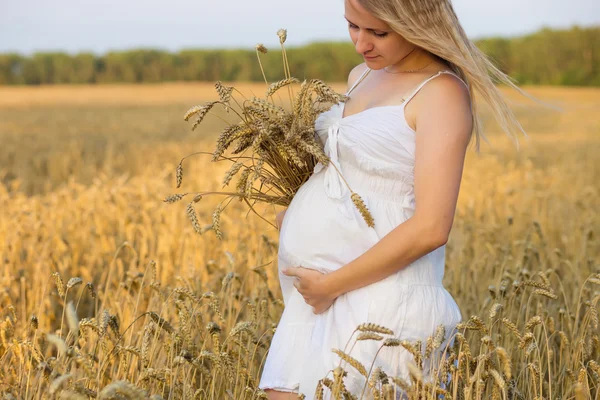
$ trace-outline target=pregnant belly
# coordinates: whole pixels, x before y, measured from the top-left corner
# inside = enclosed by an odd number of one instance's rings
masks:
[[[352,211],[350,218],[340,211],[345,206],[341,201],[329,198],[325,193],[321,174],[315,174],[300,188],[286,212],[280,234],[279,245],[280,260],[287,264],[292,263],[324,272],[336,270],[353,260],[365,252],[377,242],[377,235],[372,229],[367,227],[359,213],[351,206]]]

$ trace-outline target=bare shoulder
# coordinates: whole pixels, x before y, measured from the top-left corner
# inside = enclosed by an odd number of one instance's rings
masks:
[[[347,90],[349,90],[356,81],[362,74],[366,69],[367,68],[366,63],[361,63],[353,68],[349,74],[348,79],[348,86]]]
[[[464,82],[455,75],[447,73],[442,73],[427,83],[421,90],[421,95],[417,97],[419,103],[424,104],[456,104],[455,108],[457,107],[464,108],[465,111],[470,112],[471,104],[470,93]]]
[[[446,120],[455,124],[459,124],[468,130],[472,123],[472,108],[470,94],[464,82],[453,74],[443,73],[426,83],[414,99],[416,104],[413,107],[412,118],[413,126],[417,129],[419,122],[433,117],[441,121]]]

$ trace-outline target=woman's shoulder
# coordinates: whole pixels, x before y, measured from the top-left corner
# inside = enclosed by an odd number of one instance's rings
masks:
[[[451,114],[464,116],[465,121],[471,120],[472,116],[472,108],[470,92],[465,82],[452,71],[446,69],[442,69],[434,73],[419,86],[416,93],[414,93],[406,106],[406,118],[409,125],[414,129],[419,113],[428,116],[433,113],[448,111],[452,110]]]
[[[421,96],[416,96],[418,100],[419,97],[427,103],[431,98],[442,97],[446,99],[450,102],[460,101],[466,104],[470,103],[470,92],[466,83],[458,76],[454,72],[447,69],[442,69],[433,74],[429,78],[425,80],[421,90],[419,90]]]
[[[350,72],[348,78],[348,85],[347,90],[349,90],[352,86],[366,70],[367,68],[366,63],[361,63],[353,68]]]

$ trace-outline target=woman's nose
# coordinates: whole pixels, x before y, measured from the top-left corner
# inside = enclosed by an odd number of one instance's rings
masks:
[[[357,52],[363,54],[371,50],[372,50],[372,43],[371,43],[367,32],[359,32],[357,38],[357,40],[355,44],[355,48]]]

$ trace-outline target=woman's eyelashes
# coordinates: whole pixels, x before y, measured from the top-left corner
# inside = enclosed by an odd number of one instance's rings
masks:
[[[348,24],[349,29],[356,30],[354,29],[358,29],[358,27],[356,25],[349,23]]]
[[[371,31],[375,37],[381,38],[386,37],[388,34],[388,32],[380,32],[372,31],[371,29]],[[359,28],[355,25],[350,23],[348,24],[349,28],[355,30]]]

